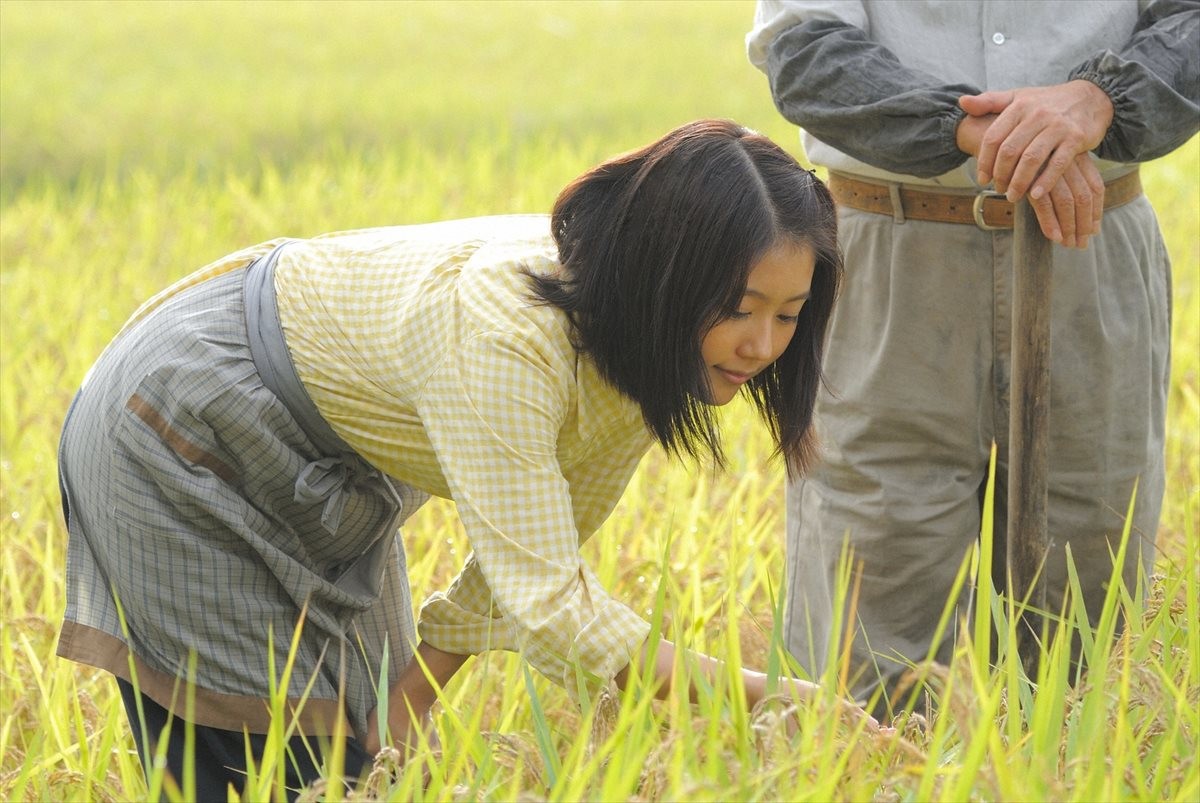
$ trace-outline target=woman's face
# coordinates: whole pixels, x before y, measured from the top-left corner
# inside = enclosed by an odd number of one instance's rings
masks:
[[[752,266],[745,293],[735,313],[720,321],[703,337],[700,353],[706,366],[711,395],[706,401],[715,405],[728,404],[744,384],[775,361],[786,349],[796,330],[799,313],[809,295],[815,266],[815,254],[810,245],[788,241],[777,244]]]

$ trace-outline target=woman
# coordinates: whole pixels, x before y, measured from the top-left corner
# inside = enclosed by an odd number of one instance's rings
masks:
[[[551,215],[488,218],[366,230],[262,244],[230,255],[165,290],[136,313],[89,373],[64,426],[59,462],[69,529],[68,604],[58,654],[117,674],[135,734],[141,709],[152,735],[170,712],[186,713],[176,678],[192,681],[198,792],[222,797],[244,763],[242,731],[265,733],[272,664],[278,674],[295,642],[288,697],[304,734],[328,734],[340,716],[371,750],[379,746],[378,720],[386,718],[395,739],[409,734],[408,712],[427,712],[433,691],[412,655],[419,632],[421,658],[441,683],[470,655],[490,649],[520,650],[537,669],[572,690],[578,676],[623,684],[629,667],[648,660],[668,680],[672,646],[642,655],[650,625],[602,591],[577,549],[608,516],[646,449],[656,440],[671,452],[722,459],[712,410],[744,389],[760,410],[791,473],[802,472],[814,454],[810,422],[825,329],[841,273],[833,204],[824,186],[773,143],[728,121],[698,121],[590,170],[561,192]],[[398,526],[431,494],[454,499],[474,551],[449,588],[428,598],[415,628]],[[386,646],[392,691],[386,716],[373,713]],[[172,728],[167,765],[180,778],[183,727]],[[369,757],[358,740],[349,741],[348,768],[352,775]],[[762,697],[764,676],[744,670],[749,703]],[[294,783],[311,781],[317,768],[305,757]]]

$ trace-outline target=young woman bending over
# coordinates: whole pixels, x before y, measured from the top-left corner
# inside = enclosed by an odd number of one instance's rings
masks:
[[[713,409],[745,392],[762,415],[791,474],[802,473],[815,452],[810,418],[820,376],[823,337],[841,274],[833,203],[823,184],[771,141],[730,122],[705,120],[682,126],[644,148],[599,164],[564,189],[549,216],[505,216],[363,230],[263,243],[222,258],[160,293],[139,310],[93,366],[67,417],[59,455],[69,537],[67,609],[58,654],[116,674],[145,761],[167,716],[186,714],[179,678],[191,685],[198,795],[225,799],[227,784],[242,785],[246,730],[258,752],[269,723],[270,661],[279,673],[296,641],[288,701],[304,735],[329,734],[340,716],[348,720],[347,771],[353,776],[380,745],[376,691],[387,647],[390,736],[402,741],[432,701],[432,690],[412,651],[442,684],[474,653],[518,649],[540,672],[571,688],[579,676],[621,684],[646,661],[669,695],[673,648],[667,641],[645,654],[649,624],[602,589],[578,550],[609,515],[647,448],[655,441],[671,452],[722,460]],[[415,624],[398,526],[431,495],[454,499],[473,550],[449,587],[426,598]],[[321,753],[312,739],[289,766],[289,783],[299,787],[317,775]],[[184,727],[177,722],[169,734],[168,769],[182,779]],[[765,676],[742,669],[750,705],[764,695]],[[694,656],[704,671],[717,671],[715,660]]]

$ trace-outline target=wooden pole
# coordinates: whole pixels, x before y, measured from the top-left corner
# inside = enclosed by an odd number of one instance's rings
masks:
[[[1010,405],[1006,558],[1011,594],[1024,625],[1018,628],[1018,649],[1028,677],[1035,678],[1041,617],[1036,613],[1045,610],[1046,598],[1042,569],[1048,545],[1047,528],[1047,452],[1050,386],[1050,329],[1052,258],[1051,243],[1042,233],[1032,207],[1024,199],[1016,205],[1014,224],[1014,255]],[[1023,600],[1029,610],[1021,614]]]

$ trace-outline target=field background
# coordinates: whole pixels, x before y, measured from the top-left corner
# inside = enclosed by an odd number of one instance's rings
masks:
[[[64,537],[55,484],[55,440],[70,398],[91,362],[137,303],[175,278],[234,249],[275,237],[502,212],[545,212],[560,187],[591,164],[696,117],[729,117],[763,132],[803,158],[794,129],[772,108],[765,80],[745,59],[742,38],[754,14],[751,2],[397,3],[30,3],[0,0],[0,616],[0,798],[125,800],[147,794],[111,679],[52,656],[63,600]],[[988,729],[972,720],[951,725],[944,742],[913,739],[921,762],[865,756],[840,741],[790,743],[737,715],[721,694],[697,707],[660,706],[621,711],[624,739],[596,731],[554,688],[535,683],[546,721],[531,713],[519,663],[501,655],[474,662],[448,690],[442,724],[446,760],[433,759],[431,797],[714,799],[770,798],[1185,799],[1197,797],[1197,640],[1180,627],[1157,632],[1156,698],[1135,701],[1155,716],[1122,723],[1086,772],[1074,763],[1086,723],[1059,716],[1008,739],[968,738]],[[772,616],[784,571],[781,473],[760,427],[736,404],[726,415],[731,470],[720,476],[650,454],[618,510],[586,552],[616,595],[661,618],[664,632],[697,648],[759,666],[779,660],[771,645]],[[1159,537],[1170,612],[1195,627],[1200,489],[1200,144],[1196,141],[1143,169],[1175,266],[1174,356],[1168,439],[1168,490]],[[467,550],[449,503],[431,503],[405,531],[415,598],[447,581]],[[973,687],[983,718],[997,713],[1002,690],[983,679]],[[1052,761],[1031,767],[1029,753],[1048,743]],[[403,779],[391,792],[401,800],[420,791]]]

